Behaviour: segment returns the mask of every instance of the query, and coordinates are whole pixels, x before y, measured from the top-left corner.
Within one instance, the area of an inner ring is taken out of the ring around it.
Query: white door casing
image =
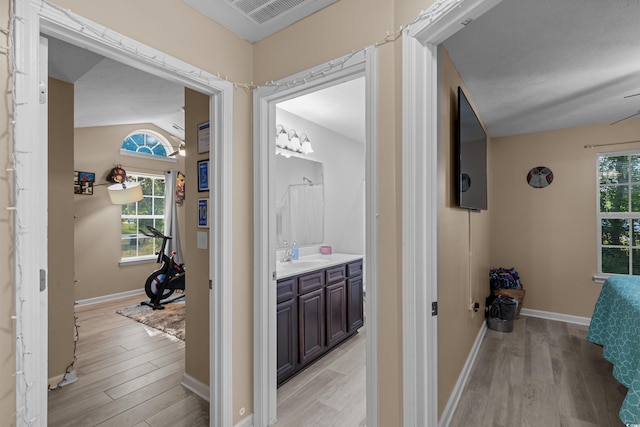
[[[438,45],[464,27],[463,21],[477,18],[502,0],[439,0],[403,31],[403,90],[402,94],[403,124],[403,209],[402,217],[403,239],[403,420],[404,426],[438,427],[438,390],[437,383],[438,361],[438,320],[431,312],[432,303],[438,301],[438,222],[439,190],[438,170],[439,115],[438,111],[440,82],[438,76]],[[449,418],[444,413],[439,426],[448,426]]]
[[[276,263],[275,214],[275,192],[271,190],[274,180],[275,145],[269,142],[275,140],[276,123],[275,108],[277,103],[365,75],[366,117],[365,179],[366,183],[365,219],[366,233],[365,250],[366,254],[365,271],[367,286],[365,313],[367,329],[366,352],[367,426],[377,427],[378,392],[377,353],[377,317],[378,302],[377,295],[377,154],[376,101],[375,48],[371,47],[334,60],[257,89],[254,93],[254,404],[253,427],[266,427],[276,421],[276,291],[275,268]]]
[[[47,270],[47,199],[46,195],[47,177],[46,106],[43,114],[38,101],[38,68],[45,65],[38,57],[39,36],[41,32],[206,94],[210,96],[210,121],[219,125],[211,134],[210,145],[214,159],[211,175],[215,197],[212,201],[212,224],[209,247],[211,256],[209,266],[213,290],[210,294],[210,373],[211,425],[222,427],[232,424],[231,293],[231,146],[233,85],[206,72],[45,1],[15,0],[13,6],[14,43],[13,52],[15,58],[14,81],[14,132],[15,246],[16,398],[16,422],[17,426],[46,425],[47,410],[47,293],[39,291],[40,275]]]

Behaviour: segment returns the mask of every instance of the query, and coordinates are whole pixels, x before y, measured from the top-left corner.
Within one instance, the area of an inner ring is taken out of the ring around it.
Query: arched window
[[[175,161],[175,157],[168,157],[174,151],[170,143],[161,135],[155,132],[148,130],[138,130],[131,133],[123,140],[120,151],[122,155],[127,155],[138,156],[157,159]]]

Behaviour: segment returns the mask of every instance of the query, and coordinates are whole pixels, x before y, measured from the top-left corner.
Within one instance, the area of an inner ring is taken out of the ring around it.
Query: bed
[[[613,364],[613,374],[616,380],[629,389],[618,414],[622,422],[628,425],[640,424],[640,278],[631,276],[614,276],[606,280],[596,303],[586,340],[603,346],[603,357]]]

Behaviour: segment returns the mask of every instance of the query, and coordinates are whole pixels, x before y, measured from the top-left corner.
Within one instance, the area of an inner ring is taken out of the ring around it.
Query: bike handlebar
[[[141,229],[139,229],[140,232],[146,236],[151,237],[157,237],[165,239],[172,239],[172,237],[170,236],[166,236],[162,233],[152,226],[148,225],[146,225],[146,226],[150,233],[145,232]]]

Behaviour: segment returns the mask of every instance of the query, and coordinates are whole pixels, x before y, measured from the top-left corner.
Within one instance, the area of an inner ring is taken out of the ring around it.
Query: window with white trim
[[[146,225],[150,225],[163,232],[164,228],[165,184],[165,176],[127,173],[127,182],[139,182],[143,193],[143,199],[134,203],[122,205],[121,222],[121,260],[126,261],[131,261],[147,259],[155,259],[156,253],[161,249],[162,239],[147,237],[139,231],[142,230],[147,231]]]
[[[598,203],[597,216],[599,273],[607,274],[640,275],[640,151],[604,153],[598,154]]]
[[[177,161],[171,155],[176,153],[166,138],[156,132],[149,130],[140,129],[133,132],[126,136],[121,144],[120,153],[124,155],[139,157],[150,158],[157,160]]]

